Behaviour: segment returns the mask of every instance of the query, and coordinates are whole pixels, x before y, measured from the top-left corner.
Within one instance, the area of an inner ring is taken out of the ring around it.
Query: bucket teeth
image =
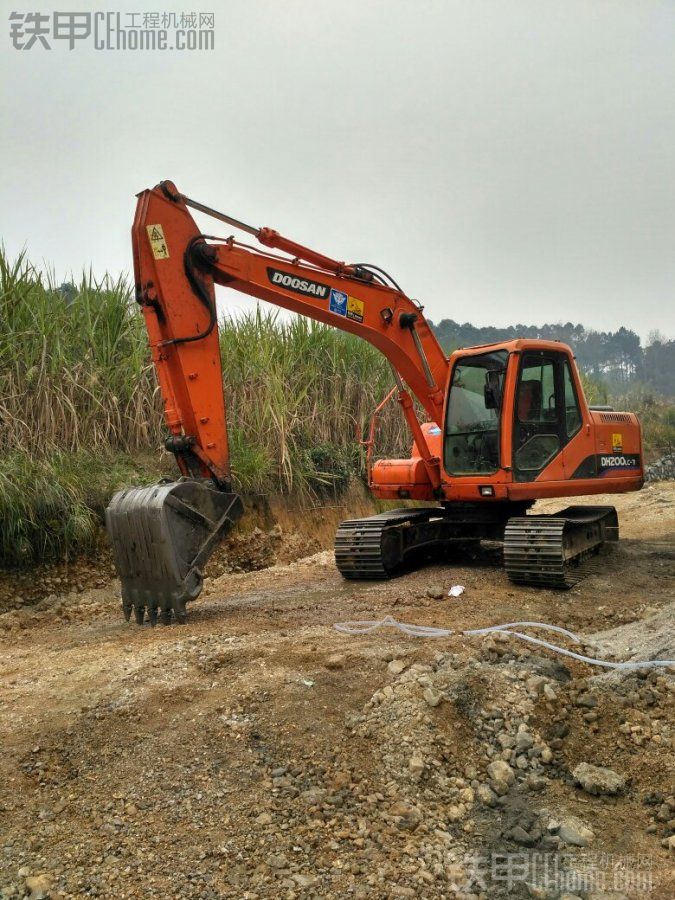
[[[199,596],[203,583],[202,569],[219,541],[241,516],[243,509],[239,495],[220,491],[203,482],[187,479],[180,481],[123,490],[114,495],[106,511],[106,525],[122,590],[122,606],[125,619],[129,621],[133,612],[136,623],[142,626],[146,617],[153,627],[159,618],[162,624],[170,624],[172,619],[181,624],[186,621],[186,602]]]

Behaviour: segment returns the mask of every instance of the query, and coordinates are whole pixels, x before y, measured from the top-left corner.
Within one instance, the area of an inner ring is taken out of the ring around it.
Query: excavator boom
[[[146,609],[151,622],[185,619],[185,604],[201,591],[204,565],[215,545],[241,516],[241,500],[231,491],[231,476],[214,285],[220,284],[361,336],[378,348],[389,360],[397,376],[401,406],[423,454],[431,482],[440,485],[440,461],[429,452],[404,381],[433,421],[441,423],[448,362],[419,306],[375,271],[363,266],[345,264],[289,240],[271,228],[255,228],[181,195],[172,183],[166,182],[139,194],[132,232],[136,296],[145,318],[152,358],[160,385],[168,431],[165,447],[175,456],[184,481],[118,492],[106,512],[106,521],[121,581],[125,616],[143,622]],[[200,233],[189,207],[255,235],[263,249],[250,248],[231,237],[220,239]],[[287,258],[265,251],[266,246],[293,255]]]

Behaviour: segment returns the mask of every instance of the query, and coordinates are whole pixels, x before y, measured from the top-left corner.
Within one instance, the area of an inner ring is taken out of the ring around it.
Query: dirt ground
[[[213,578],[183,627],[139,627],[122,621],[115,582],[79,593],[53,594],[36,605],[0,614],[0,896],[140,898],[395,897],[675,897],[675,785],[673,721],[675,678],[672,669],[612,673],[503,635],[414,638],[388,627],[357,636],[337,632],[334,623],[394,616],[399,621],[461,630],[528,619],[563,626],[585,637],[580,647],[558,634],[532,632],[590,656],[675,658],[675,483],[657,483],[634,496],[592,499],[618,505],[622,543],[599,557],[595,572],[569,593],[523,588],[508,583],[493,547],[470,565],[453,560],[383,583],[350,584],[340,579],[328,550],[291,564]],[[580,763],[609,768],[581,787]],[[466,586],[462,597],[446,596],[453,584]]]

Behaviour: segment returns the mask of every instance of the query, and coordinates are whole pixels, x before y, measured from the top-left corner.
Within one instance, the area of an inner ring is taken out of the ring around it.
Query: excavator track
[[[352,580],[376,580],[389,578],[402,562],[407,552],[433,542],[427,539],[435,532],[434,523],[442,520],[444,510],[440,507],[416,509],[398,509],[359,519],[347,520],[341,523],[336,533],[335,544],[336,565],[343,577]],[[426,533],[420,542],[419,526],[425,526]]]
[[[576,506],[551,515],[534,515],[510,518],[507,524],[504,536],[504,562],[508,578],[515,583],[559,589],[569,589],[577,584],[593,570],[593,559],[605,541],[618,541],[618,518],[614,507],[592,507]]]

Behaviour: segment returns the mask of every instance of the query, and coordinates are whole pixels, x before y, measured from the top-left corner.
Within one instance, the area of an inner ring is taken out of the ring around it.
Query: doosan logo
[[[289,273],[269,267],[267,267],[267,272],[270,282],[275,285],[280,286],[299,294],[320,298],[327,298],[330,290],[329,286],[315,281],[300,278]]]

